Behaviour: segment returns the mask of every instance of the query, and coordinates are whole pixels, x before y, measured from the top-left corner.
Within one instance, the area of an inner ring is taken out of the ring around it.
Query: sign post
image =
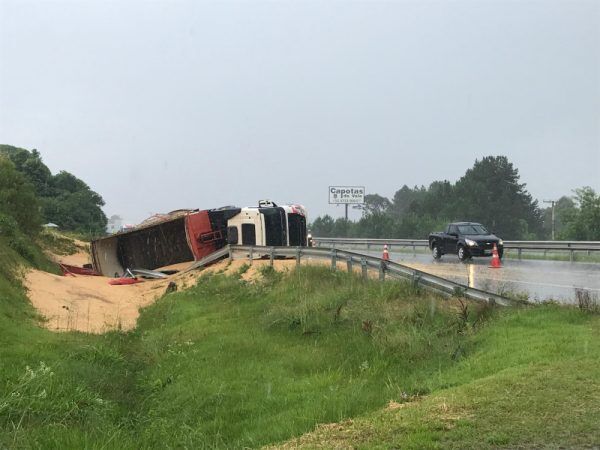
[[[345,220],[348,221],[348,204],[364,204],[365,188],[364,186],[329,186],[329,204],[344,204],[345,208]]]

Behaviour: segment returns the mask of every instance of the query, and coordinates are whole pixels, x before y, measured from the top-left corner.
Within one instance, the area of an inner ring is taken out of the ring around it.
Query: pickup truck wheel
[[[470,256],[468,252],[465,248],[463,245],[459,246],[457,251],[457,255],[460,261],[464,261],[468,259],[469,259]]]
[[[432,254],[433,258],[437,260],[441,258],[442,254],[438,245],[433,245],[432,250]]]

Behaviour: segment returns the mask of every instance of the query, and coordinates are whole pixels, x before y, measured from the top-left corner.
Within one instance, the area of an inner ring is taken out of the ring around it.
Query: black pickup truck
[[[447,226],[446,232],[432,233],[429,236],[429,247],[435,260],[446,254],[457,254],[458,258],[463,261],[474,256],[492,256],[493,245],[497,244],[498,254],[502,259],[503,251],[503,240],[488,232],[484,226],[478,223],[468,222],[457,222],[452,223]]]

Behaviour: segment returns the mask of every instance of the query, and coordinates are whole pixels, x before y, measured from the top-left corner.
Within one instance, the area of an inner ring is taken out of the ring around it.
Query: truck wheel
[[[468,259],[469,259],[470,256],[467,250],[464,246],[462,246],[462,245],[458,247],[457,254],[460,261],[464,261]]]
[[[441,258],[442,254],[438,245],[433,245],[432,250],[432,255],[435,260],[439,260]]]

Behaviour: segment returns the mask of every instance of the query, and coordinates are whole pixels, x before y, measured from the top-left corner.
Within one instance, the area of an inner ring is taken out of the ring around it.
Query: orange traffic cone
[[[389,261],[389,255],[388,248],[387,244],[385,244],[383,249],[383,253],[382,258],[384,261]]]
[[[499,256],[496,244],[494,244],[492,252],[492,258],[490,268],[500,268],[502,267]]]

